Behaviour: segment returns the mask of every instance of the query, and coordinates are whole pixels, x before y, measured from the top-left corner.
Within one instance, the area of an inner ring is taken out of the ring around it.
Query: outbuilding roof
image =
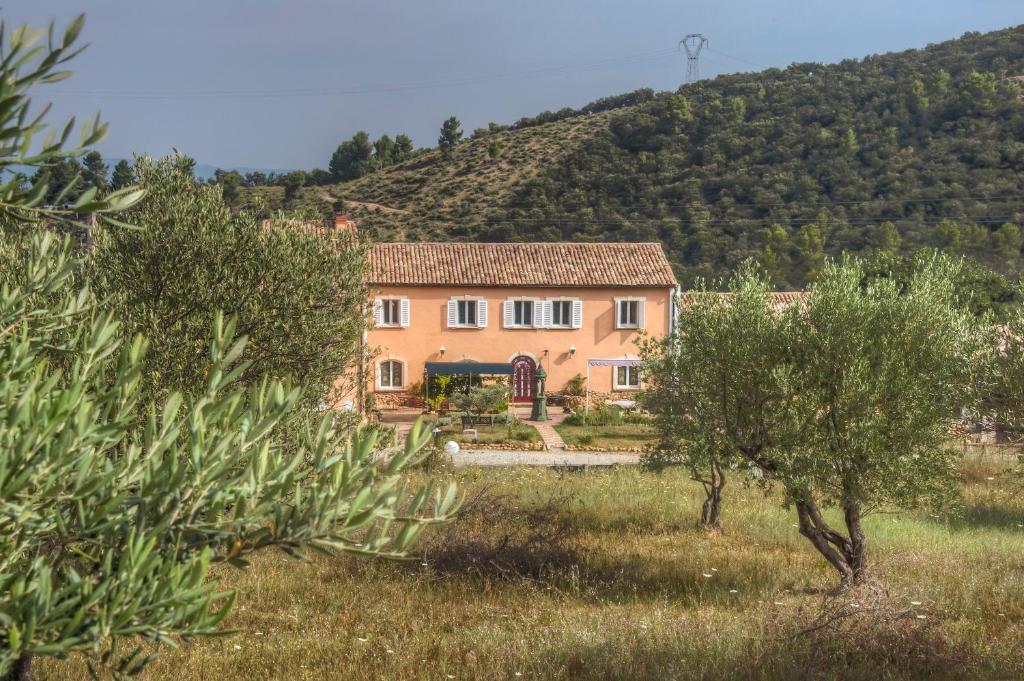
[[[419,243],[375,243],[370,251],[368,281],[371,285],[537,287],[676,287],[677,281],[660,243],[494,243],[423,242]]]

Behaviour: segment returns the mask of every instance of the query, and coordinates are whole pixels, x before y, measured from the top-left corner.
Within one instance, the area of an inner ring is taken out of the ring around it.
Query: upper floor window
[[[616,300],[616,328],[622,329],[637,328],[642,328],[644,325],[644,299],[640,298],[620,298]]]
[[[572,312],[572,305],[573,301],[567,300],[555,300],[550,302],[552,307],[551,318],[551,326],[556,327],[571,328],[573,325]]]
[[[472,300],[461,300],[457,302],[457,324],[461,326],[477,326],[477,321],[478,301]]]
[[[516,326],[533,326],[534,322],[534,301],[528,300],[513,301],[513,324]]]
[[[380,327],[409,327],[410,308],[408,298],[377,298],[374,302],[374,325]]]
[[[453,328],[481,328],[487,326],[487,300],[470,298],[452,298],[448,304],[448,327]]]
[[[383,325],[390,326],[398,325],[399,321],[399,301],[394,299],[391,299],[382,301],[382,319]]]
[[[530,299],[506,299],[503,304],[503,327],[508,328],[539,328],[545,326],[545,301]]]
[[[379,363],[379,388],[400,388],[404,387],[404,366],[402,362],[395,360],[386,360]]]

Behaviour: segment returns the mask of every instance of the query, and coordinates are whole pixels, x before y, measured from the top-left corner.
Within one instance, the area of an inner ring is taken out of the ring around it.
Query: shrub
[[[508,406],[509,390],[506,384],[501,382],[471,388],[467,393],[458,393],[452,396],[452,403],[459,409],[471,414],[477,414],[485,412],[494,412],[506,410]]]

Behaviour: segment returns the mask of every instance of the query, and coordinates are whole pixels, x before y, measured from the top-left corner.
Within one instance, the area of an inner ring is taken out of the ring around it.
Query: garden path
[[[566,452],[562,450],[552,451],[515,451],[466,449],[461,451],[453,457],[455,467],[478,466],[536,466],[581,468],[594,467],[605,467],[619,465],[634,465],[639,463],[639,455],[607,452]]]

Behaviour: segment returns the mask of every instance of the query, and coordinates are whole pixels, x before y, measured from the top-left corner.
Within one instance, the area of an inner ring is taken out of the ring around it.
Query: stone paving
[[[516,405],[515,410],[517,417],[523,422],[536,428],[549,452],[554,453],[564,451],[565,443],[559,434],[553,427],[562,422],[566,416],[559,407],[549,411],[550,421],[534,421],[529,419],[531,410],[529,406]]]

